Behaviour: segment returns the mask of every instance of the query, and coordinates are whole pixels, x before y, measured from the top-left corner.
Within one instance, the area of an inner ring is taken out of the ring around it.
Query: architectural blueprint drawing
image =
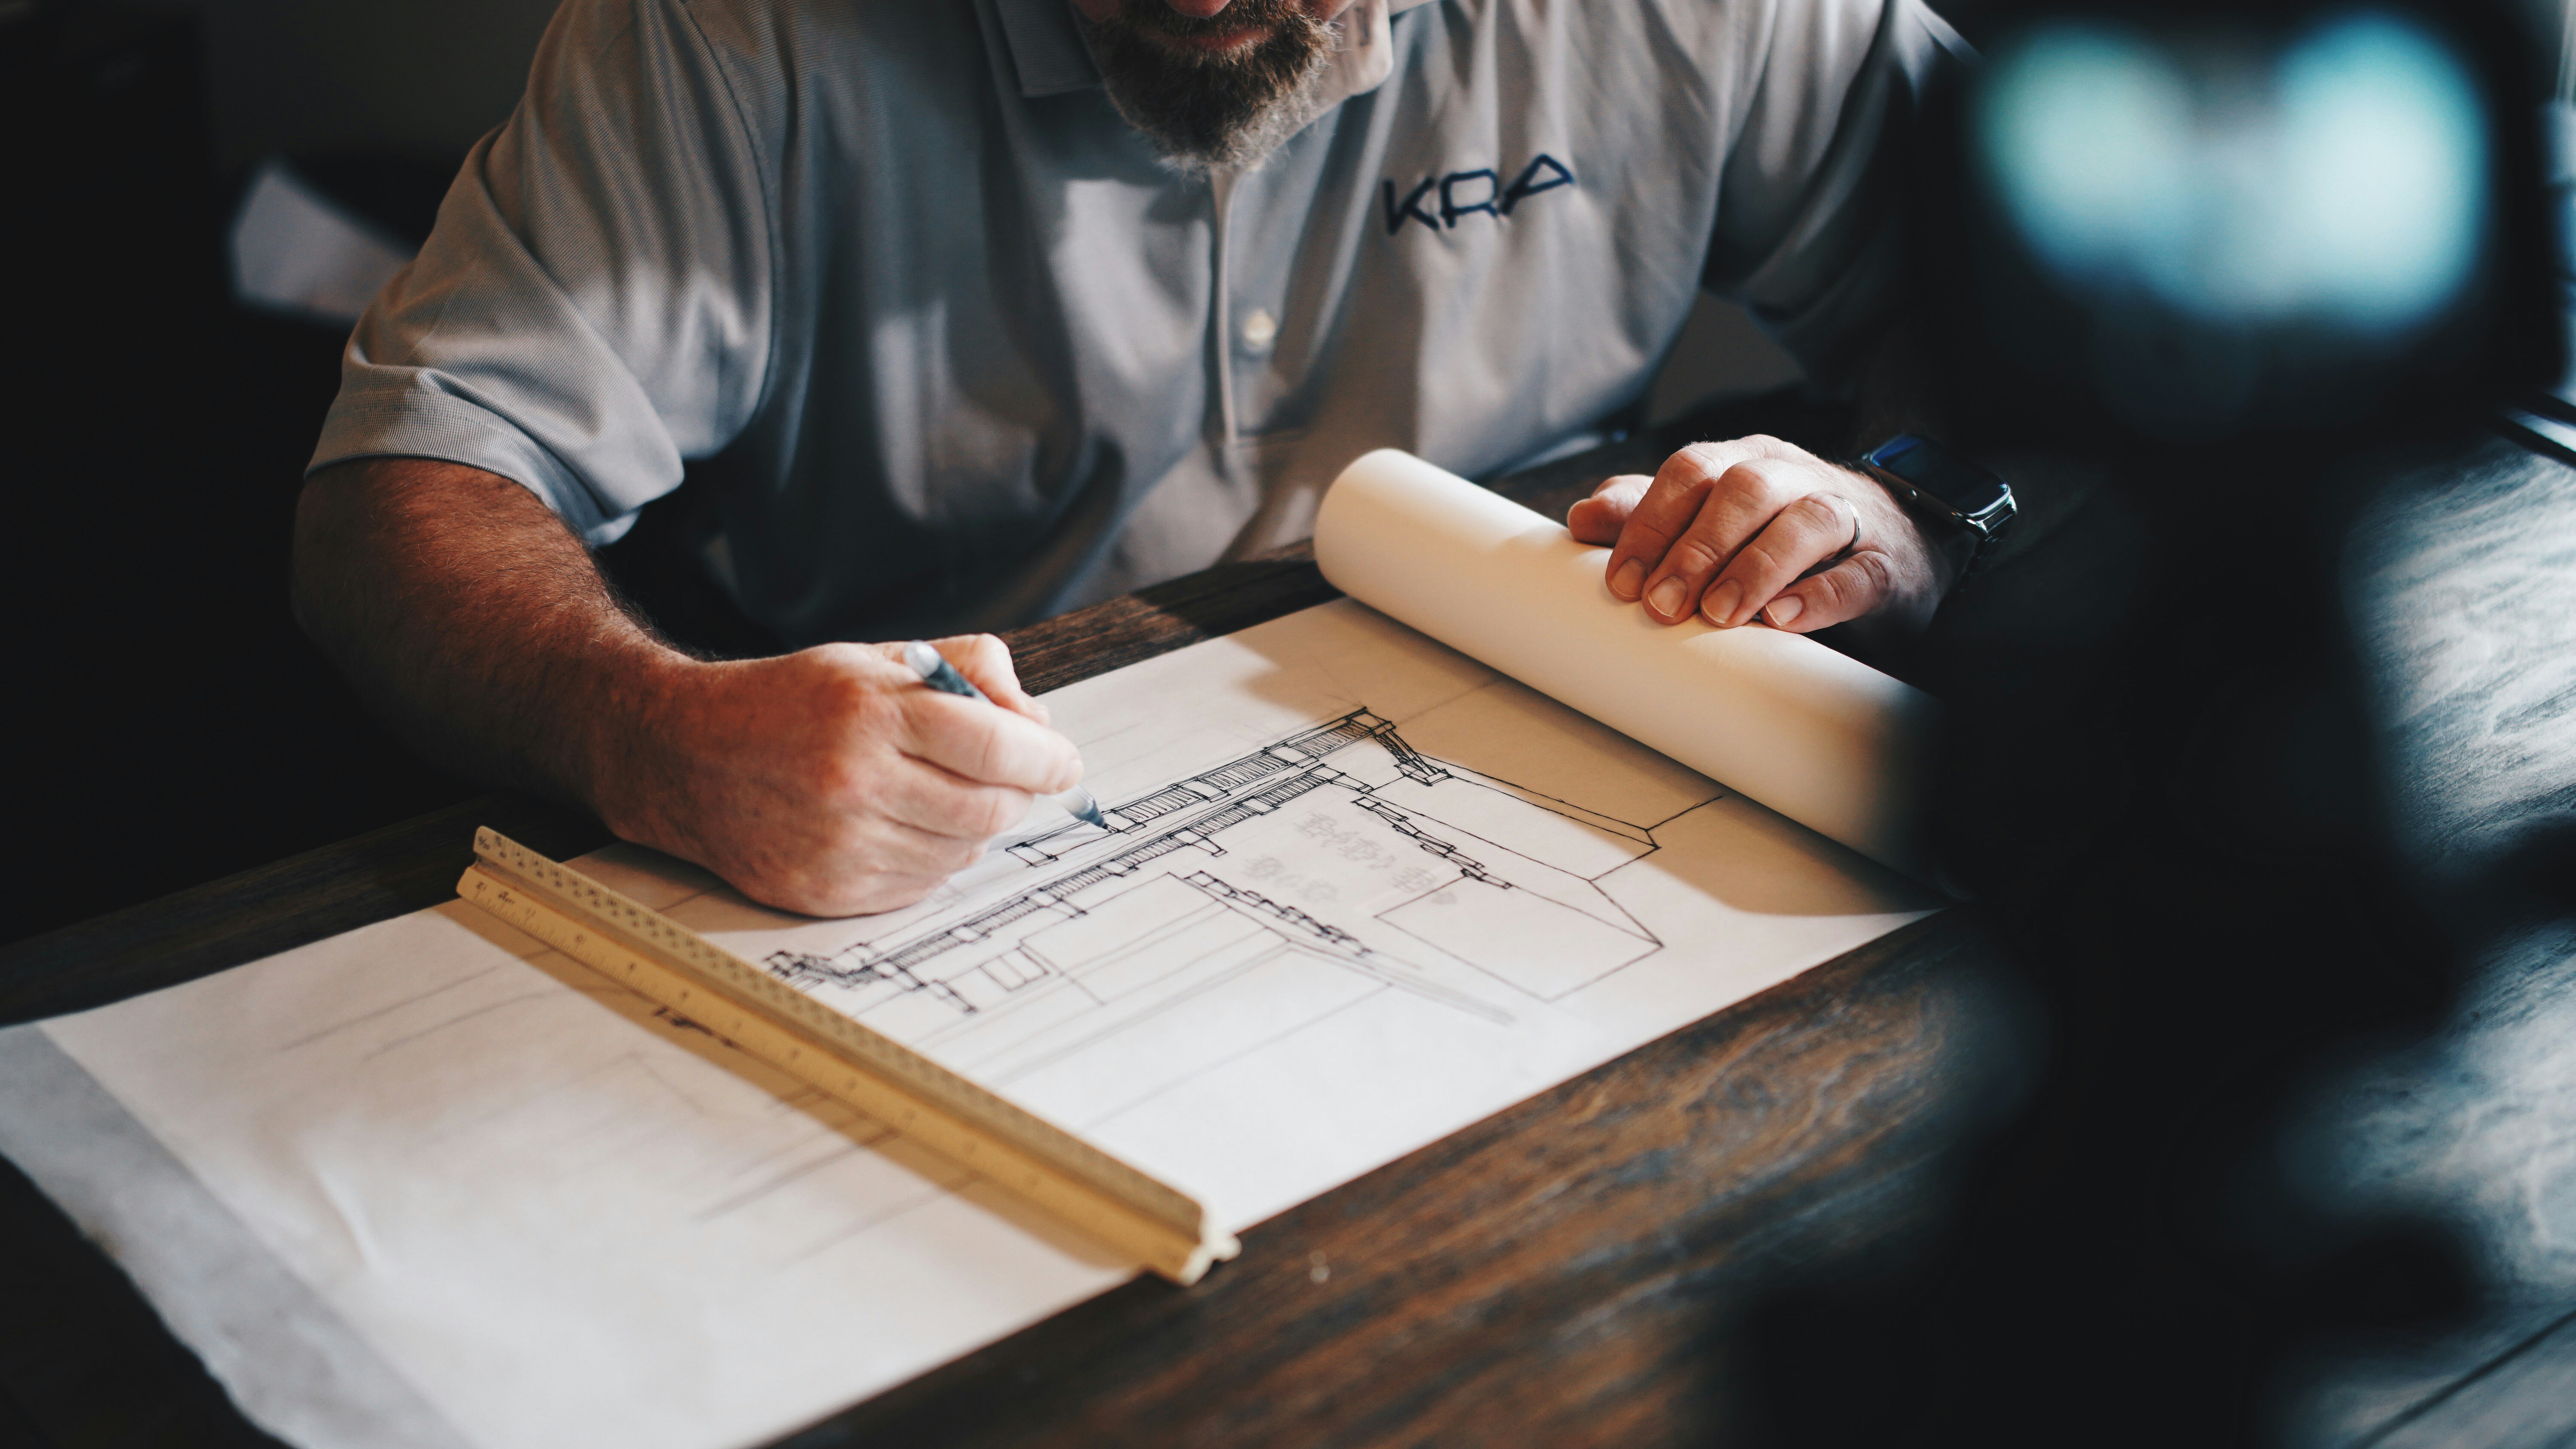
[[[1235,1232],[1903,924],[1934,904],[1918,887],[1362,606],[1340,602],[1165,656],[1048,696],[1110,814],[1107,831],[1052,817],[912,909],[863,920],[803,920],[756,907],[699,870],[624,846],[580,861],[584,871],[1196,1196]],[[495,1449],[610,1441],[643,1449],[721,1449],[780,1435],[1121,1282],[1131,1271],[909,1145],[471,908],[454,903],[0,1040],[0,1146],[103,1244],[150,1244],[179,1197],[214,1205],[271,1280],[305,1284],[311,1308],[236,1321],[217,1287],[250,1270],[124,1255],[129,1271],[256,1419],[306,1449],[398,1442],[425,1402],[458,1442]],[[114,1128],[152,1143],[193,1180],[192,1195],[147,1195],[84,1149]],[[355,1345],[339,1355],[289,1351],[296,1342]],[[349,1385],[401,1384],[401,1404]],[[380,1371],[331,1370],[362,1351]]]
[[[1397,990],[1500,1025],[1656,953],[1664,944],[1600,884],[1655,851],[1654,822],[1625,821],[1421,754],[1389,720],[1360,707],[1107,807],[1105,830],[1077,821],[1011,846],[1026,875],[890,937],[865,937],[831,955],[781,949],[766,959],[777,976],[997,1087],[1035,1078],[1091,1055],[1128,1052],[1139,1035],[1168,1038],[1119,1074],[1121,1094],[1147,1096],[1240,1049],[1245,1031],[1270,1039],[1379,990]],[[1293,1007],[1237,1017],[1222,1004],[1231,987],[1297,981],[1276,994]],[[1204,1024],[1176,1032],[1163,1019],[1187,1005]],[[1685,810],[1723,794],[1711,784]]]

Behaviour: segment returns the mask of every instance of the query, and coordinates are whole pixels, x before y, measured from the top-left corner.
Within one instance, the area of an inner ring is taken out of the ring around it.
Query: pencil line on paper
[[[513,996],[472,1009],[416,1031],[386,1040],[366,1054],[369,1058],[377,1057],[463,1023],[527,1003],[552,999],[556,993],[550,991],[536,991]]]
[[[279,1053],[290,1052],[325,1039],[494,974],[500,968],[489,967],[423,991],[390,1004],[341,1021],[292,1040],[272,1049]]]
[[[711,1222],[758,1201],[832,1163],[843,1161],[866,1150],[865,1144],[850,1142],[829,1153],[796,1165],[774,1175],[769,1179],[695,1213],[695,1220],[701,1223]]]

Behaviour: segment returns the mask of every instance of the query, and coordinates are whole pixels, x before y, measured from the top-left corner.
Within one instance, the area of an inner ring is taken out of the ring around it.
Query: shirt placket
[[[1228,171],[1214,174],[1213,280],[1208,339],[1213,407],[1210,422],[1211,446],[1230,475],[1238,467],[1247,443],[1258,442],[1267,421],[1245,405],[1245,384],[1260,385],[1259,369],[1267,367],[1283,326],[1260,276],[1246,279],[1232,240],[1234,224],[1246,204],[1244,172]]]
[[[1212,207],[1211,245],[1213,249],[1208,346],[1211,397],[1210,446],[1220,469],[1231,472],[1234,446],[1241,435],[1234,381],[1233,317],[1235,306],[1230,237],[1235,195],[1241,173],[1232,169],[1211,171]]]

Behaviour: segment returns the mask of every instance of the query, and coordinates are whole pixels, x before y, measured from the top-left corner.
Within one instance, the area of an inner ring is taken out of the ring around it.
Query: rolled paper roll
[[[1810,639],[1756,624],[1723,631],[1697,618],[1669,627],[1609,594],[1604,577],[1609,548],[1581,545],[1559,524],[1398,449],[1367,453],[1339,475],[1320,504],[1314,551],[1325,577],[1344,593],[1607,725],[1824,836],[1918,879],[1931,880],[1919,833],[1919,794],[1939,709],[1930,696]]]

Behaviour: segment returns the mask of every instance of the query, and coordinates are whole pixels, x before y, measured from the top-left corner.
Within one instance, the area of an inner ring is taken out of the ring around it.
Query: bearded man
[[[587,804],[618,834],[705,864],[759,901],[824,914],[888,909],[920,898],[1081,768],[988,636],[941,646],[1004,710],[924,689],[885,639],[1003,628],[1303,536],[1323,485],[1361,451],[1393,444],[1475,477],[1586,445],[1637,406],[1704,284],[1742,302],[1822,380],[1863,374],[1897,311],[1893,141],[1959,42],[1914,0],[565,0],[513,117],[471,152],[424,250],[359,323],[298,512],[297,604],[307,629],[400,727],[455,766]],[[1610,585],[1656,617],[1810,629],[1870,612],[1927,616],[1953,566],[1875,482],[1767,440],[1699,446],[1577,508],[1577,533],[1618,545]],[[589,558],[695,464],[720,513],[732,593],[797,653],[736,662],[692,658],[625,613]]]

